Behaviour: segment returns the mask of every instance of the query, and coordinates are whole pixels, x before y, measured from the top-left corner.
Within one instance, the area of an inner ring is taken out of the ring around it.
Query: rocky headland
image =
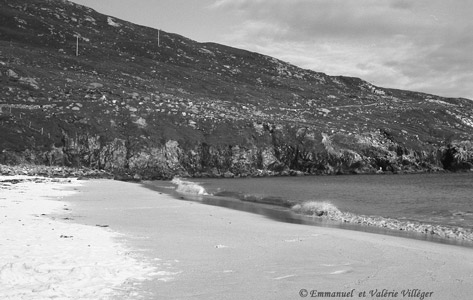
[[[473,166],[473,101],[462,98],[448,98],[422,93],[379,87],[357,78],[335,76],[304,69],[264,55],[213,43],[200,43],[176,34],[161,31],[159,44],[157,30],[136,25],[64,0],[0,0],[0,163],[6,165],[23,165],[27,164],[64,167],[103,171],[120,179],[166,179],[176,175],[195,177],[221,177],[324,174],[406,173],[471,170]]]

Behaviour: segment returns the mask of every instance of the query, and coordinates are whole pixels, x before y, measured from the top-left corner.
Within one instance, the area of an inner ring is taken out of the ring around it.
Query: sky
[[[300,67],[328,74],[358,77],[382,87],[403,89],[429,93],[447,97],[461,97],[473,99],[473,1],[468,0],[235,0],[73,0],[73,2],[91,7],[99,12],[135,23],[182,35],[199,42],[215,42],[272,56]]]

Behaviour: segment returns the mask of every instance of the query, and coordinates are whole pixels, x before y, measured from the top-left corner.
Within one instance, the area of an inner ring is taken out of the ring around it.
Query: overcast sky
[[[132,0],[72,0],[74,2],[88,6],[102,13],[143,25],[161,29],[168,32],[177,33],[200,42],[214,42],[273,56],[301,67],[333,75],[342,75],[359,77],[378,86],[413,90],[451,97],[462,97],[473,99],[473,1],[469,0]]]

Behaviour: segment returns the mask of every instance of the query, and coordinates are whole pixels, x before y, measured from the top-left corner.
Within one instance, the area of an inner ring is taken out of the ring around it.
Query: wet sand
[[[143,264],[155,267],[157,271],[153,279],[140,285],[140,293],[144,299],[299,299],[312,291],[321,299],[367,298],[376,299],[470,299],[473,292],[473,249],[399,237],[322,227],[277,222],[260,215],[187,201],[181,201],[145,188],[137,184],[105,180],[85,181],[78,189],[77,193],[66,198],[71,208],[71,221],[93,226],[100,224],[123,234],[119,241],[143,256]]]

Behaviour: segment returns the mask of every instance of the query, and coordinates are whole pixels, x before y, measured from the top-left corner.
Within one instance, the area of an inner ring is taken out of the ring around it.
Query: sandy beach
[[[69,213],[69,204],[64,200],[69,196],[74,194],[79,187],[83,188],[77,180],[65,179],[54,179],[24,176],[0,176],[0,299],[110,299],[118,295],[124,299],[137,299],[136,287],[138,283],[153,274],[154,268],[133,257],[133,252],[123,247],[116,240],[121,234],[95,226],[88,226],[67,222],[67,216],[62,216]]]
[[[0,225],[2,232],[0,274],[0,299],[11,299],[118,299],[296,299],[316,297],[322,299],[470,299],[473,292],[473,249],[404,238],[337,229],[276,222],[259,215],[175,199],[170,196],[147,189],[138,184],[106,180],[91,180],[68,183],[20,183],[1,190],[2,220]],[[41,214],[63,215],[54,220]]]

